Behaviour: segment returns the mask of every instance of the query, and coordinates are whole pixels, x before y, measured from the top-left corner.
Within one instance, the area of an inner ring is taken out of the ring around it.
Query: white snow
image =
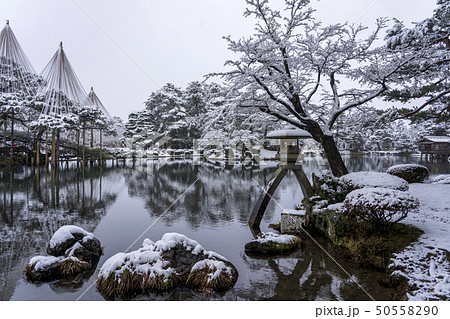
[[[130,273],[138,273],[143,275],[147,274],[151,277],[158,275],[168,278],[176,271],[173,268],[167,267],[170,262],[162,260],[161,251],[156,251],[154,243],[146,239],[143,243],[142,247],[135,251],[127,253],[118,253],[109,258],[103,265],[100,270],[98,276],[99,277],[107,278],[110,273],[114,272],[117,277],[127,269]]]
[[[94,235],[77,226],[71,225],[66,225],[61,227],[55,232],[50,240],[50,248],[53,248],[69,239],[74,238],[73,233],[80,233],[91,238],[95,236]]]
[[[444,298],[450,299],[450,263],[446,255],[450,248],[450,185],[446,184],[431,184],[415,183],[410,185],[410,193],[419,199],[420,203],[420,214],[409,214],[401,223],[411,224],[423,230],[424,234],[419,239],[419,240],[408,247],[402,252],[395,255],[392,261],[391,267],[402,267],[393,273],[405,276],[409,280],[410,285],[415,285],[419,288],[407,297],[411,300],[436,300]]]
[[[386,173],[392,173],[401,172],[406,170],[406,171],[411,169],[420,168],[427,169],[425,170],[429,171],[427,167],[419,164],[400,164],[389,167],[386,171]]]
[[[205,259],[196,263],[192,266],[191,271],[192,272],[196,270],[203,269],[207,267],[209,270],[214,271],[213,273],[209,273],[208,276],[208,283],[212,280],[216,279],[224,272],[230,275],[232,274],[232,272],[231,267],[228,266],[222,261],[210,259]]]
[[[408,190],[408,183],[403,179],[386,173],[365,171],[350,173],[339,178],[345,182],[350,183],[357,187],[378,187],[395,189],[404,191]]]
[[[282,244],[285,243],[285,244],[290,243],[296,240],[296,237],[292,235],[281,235],[276,233],[270,232],[266,232],[258,235],[258,238],[253,240],[252,242],[258,241],[256,242],[264,243],[273,242]]]
[[[368,187],[366,188],[358,189],[351,192],[345,198],[344,204],[349,204],[353,206],[362,206],[375,209],[398,208],[400,207],[409,209],[409,212],[418,212],[419,200],[408,192],[387,188],[378,188]]]
[[[34,265],[34,270],[37,271],[43,270],[52,265],[65,259],[65,257],[63,256],[56,257],[52,256],[36,256],[32,258],[31,258],[28,264],[32,266]]]
[[[172,248],[177,244],[182,244],[187,250],[192,252],[195,255],[201,254],[208,255],[208,258],[213,258],[213,257],[218,259],[227,260],[226,258],[212,251],[208,251],[203,248],[197,241],[191,239],[184,235],[177,233],[167,233],[163,235],[162,239],[156,242],[155,245],[157,250],[164,250],[162,251],[168,250]]]
[[[277,139],[290,138],[294,139],[301,138],[312,138],[312,135],[308,132],[304,130],[300,129],[286,129],[282,130],[278,130],[267,133],[266,138],[271,139]]]
[[[223,256],[211,251],[207,251],[196,241],[191,239],[184,235],[176,233],[165,233],[160,241],[154,242],[147,238],[143,242],[142,247],[135,251],[127,253],[118,253],[111,257],[104,263],[99,272],[98,277],[106,278],[110,273],[114,272],[116,276],[120,275],[123,271],[127,270],[132,273],[147,274],[151,277],[156,275],[168,278],[176,271],[169,266],[169,262],[164,260],[162,256],[163,252],[174,248],[177,244],[181,244],[194,255],[202,254],[207,255],[210,261],[215,258],[219,259],[226,260]]]

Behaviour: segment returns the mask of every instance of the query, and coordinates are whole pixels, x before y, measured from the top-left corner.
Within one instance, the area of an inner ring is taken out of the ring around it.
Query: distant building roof
[[[423,142],[427,142],[424,140],[428,140],[429,142],[440,143],[450,143],[450,136],[425,136],[419,140],[418,143]]]

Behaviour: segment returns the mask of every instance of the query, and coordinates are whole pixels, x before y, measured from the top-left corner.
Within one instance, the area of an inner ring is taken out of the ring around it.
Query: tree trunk
[[[39,166],[40,164],[40,138],[38,137],[36,145],[36,165]]]
[[[349,173],[343,161],[340,153],[338,149],[333,136],[325,135],[320,127],[317,123],[308,123],[306,130],[312,135],[315,140],[321,144],[324,150],[325,155],[328,160],[329,165],[332,172],[335,177],[339,177]]]
[[[324,149],[325,156],[327,157],[331,170],[334,176],[339,177],[349,173],[343,161],[334,139],[332,136],[323,135],[322,141],[322,145]]]
[[[3,132],[3,141],[5,149],[5,153],[6,152],[7,144],[7,117],[6,113],[3,117],[4,122],[2,123],[4,123]]]
[[[91,137],[90,144],[91,150],[94,146],[94,131],[91,127]]]

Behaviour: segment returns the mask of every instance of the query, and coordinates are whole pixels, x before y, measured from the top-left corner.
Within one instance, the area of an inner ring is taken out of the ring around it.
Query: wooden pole
[[[90,144],[91,150],[94,146],[94,130],[95,129],[91,128],[91,137]]]
[[[52,131],[51,154],[51,166],[54,167],[56,162],[56,144],[55,146],[56,140],[55,135],[55,131]]]
[[[36,144],[36,165],[39,166],[40,164],[40,139],[38,134],[38,138]]]
[[[85,162],[85,129],[83,126],[82,146],[82,165],[84,168]]]
[[[46,130],[46,134],[45,149],[45,166],[48,167],[48,130]]]
[[[102,158],[102,129],[99,130],[100,148],[100,164],[98,165],[102,166],[103,165]]]
[[[10,146],[10,158],[12,162],[14,158],[14,111],[12,108],[11,115],[11,126],[10,141],[11,145]]]
[[[57,129],[56,136],[56,165],[59,166],[60,156],[60,133]]]
[[[79,164],[80,158],[79,154],[80,146],[80,131],[77,131],[77,167]]]

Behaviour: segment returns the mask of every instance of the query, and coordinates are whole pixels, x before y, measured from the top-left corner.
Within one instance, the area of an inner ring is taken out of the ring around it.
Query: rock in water
[[[94,235],[77,226],[67,225],[58,229],[52,237],[47,247],[47,253],[51,256],[37,256],[32,258],[28,263],[25,269],[25,274],[28,281],[50,281],[62,279],[70,279],[95,267],[102,253],[101,243]]]
[[[79,227],[71,225],[66,225],[57,230],[52,237],[47,248],[47,254],[54,256],[58,256],[75,257],[81,260],[92,264],[98,260],[102,252],[100,241],[92,234]]]
[[[299,237],[292,235],[280,235],[272,232],[268,232],[259,234],[258,237],[245,245],[245,253],[248,255],[271,255],[288,254],[294,251],[299,247],[301,243],[301,239]]]
[[[231,288],[237,280],[238,273],[235,267],[222,256],[214,252],[207,251],[197,242],[183,235],[175,233],[167,233],[157,243],[145,238],[141,249],[127,253],[118,253],[107,260],[99,271],[97,282],[97,288],[105,298],[110,299],[118,298],[129,299],[137,295],[146,293],[167,291],[181,285],[206,293],[221,291]]]

